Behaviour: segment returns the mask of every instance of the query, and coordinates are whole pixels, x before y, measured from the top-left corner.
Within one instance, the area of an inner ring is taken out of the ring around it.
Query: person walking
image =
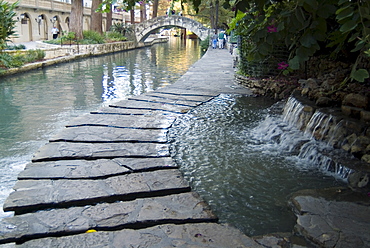
[[[218,40],[219,44],[219,48],[222,49],[224,48],[225,34],[224,32],[220,32],[219,35]]]
[[[53,39],[57,39],[59,32],[58,28],[57,28],[54,26],[51,31],[53,36]]]
[[[215,49],[217,48],[217,41],[218,37],[216,31],[212,38],[212,48]]]

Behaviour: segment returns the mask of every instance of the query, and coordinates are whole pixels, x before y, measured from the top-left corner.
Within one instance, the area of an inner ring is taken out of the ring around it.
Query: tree
[[[154,0],[153,3],[153,11],[152,18],[156,18],[158,16],[158,12],[159,0]]]
[[[17,3],[10,4],[1,0],[0,1],[0,18],[1,22],[0,27],[0,51],[2,51],[6,46],[6,41],[7,43],[9,37],[15,34],[14,27],[15,29],[15,22],[16,24],[15,18],[14,18],[16,14],[13,10],[17,7]]]
[[[147,1],[143,0],[139,2],[140,4],[140,22],[142,22],[146,20],[147,19],[146,16],[146,2]]]
[[[96,11],[102,2],[102,0],[94,0],[92,1],[91,12],[91,30],[99,33],[102,34],[102,13],[97,11]],[[107,12],[110,13],[111,11]]]
[[[72,0],[71,12],[70,21],[70,31],[74,33],[75,34],[75,38],[79,39],[83,39],[83,0]]]
[[[110,29],[112,25],[112,7],[111,10],[107,13],[106,26],[106,31],[110,30]]]

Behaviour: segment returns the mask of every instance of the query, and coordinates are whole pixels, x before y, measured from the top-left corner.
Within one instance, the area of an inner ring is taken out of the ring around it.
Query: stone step
[[[133,109],[154,110],[160,110],[175,113],[182,114],[180,113],[185,113],[192,109],[194,107],[189,106],[175,105],[162,103],[150,102],[143,101],[123,100],[125,101],[121,101],[114,104],[108,105],[111,107],[120,108]]]
[[[142,94],[144,95],[140,95],[133,97],[128,98],[128,100],[133,101],[139,101],[153,103],[157,103],[175,105],[189,107],[195,107],[201,104],[202,104],[202,102],[192,101],[183,100],[179,99],[169,99],[162,96],[163,97],[158,97],[158,95],[154,95],[154,96],[146,94]]]
[[[67,180],[63,179],[57,180],[21,180],[16,183],[13,191],[6,200],[3,207],[4,211],[13,211],[17,214],[49,208],[57,208],[95,204],[102,201],[111,202],[122,200],[131,200],[137,198],[179,193],[190,191],[190,187],[188,183],[182,176],[179,170],[174,169],[172,170],[163,170],[150,172],[134,173],[106,178],[97,180]]]
[[[24,170],[19,173],[18,180],[43,179],[91,179],[106,178],[110,176],[121,175],[133,172],[137,172],[150,171],[164,169],[174,169],[178,167],[170,157],[164,157],[160,158],[119,158],[109,159],[87,160],[65,160],[46,162],[28,163]]]
[[[77,127],[71,127],[63,129],[63,130],[50,139],[50,142],[66,141],[67,142],[88,142],[92,143],[103,142],[138,142],[167,143],[167,130],[161,129],[139,129],[121,128],[117,128],[102,126],[79,126]]]
[[[208,90],[201,91],[197,90],[196,91],[182,88],[179,91],[178,88],[174,85],[169,86],[171,87],[166,87],[161,89],[157,91],[155,91],[155,93],[167,95],[172,96],[191,98],[194,97],[212,98],[218,95],[218,94]],[[181,84],[177,86],[182,86],[182,82]]]
[[[89,160],[94,159],[111,158],[124,157],[128,158],[133,157],[139,158],[152,157],[169,157],[169,144],[147,143],[85,143],[63,142],[53,142],[45,145],[39,149],[33,157],[32,162],[52,161],[61,160],[87,159]]]
[[[128,115],[132,116],[143,115],[152,116],[167,115],[176,116],[174,117],[184,114],[182,113],[176,113],[164,110],[160,110],[142,109],[132,109],[126,108],[108,107],[104,107],[94,111],[89,112],[92,114],[113,115]]]
[[[155,116],[143,115],[138,116],[122,115],[106,115],[88,114],[80,117],[74,118],[66,127],[87,126],[103,126],[121,128],[151,129],[166,129],[170,127],[174,121],[175,121],[176,117],[167,115],[160,118]]]
[[[157,92],[151,92],[146,94],[144,94],[153,98],[164,99],[181,101],[194,102],[199,103],[206,102],[213,98],[215,96],[199,95],[189,95],[173,94]]]
[[[164,224],[179,224],[209,222],[217,222],[218,218],[214,215],[207,204],[201,199],[197,193],[191,192],[186,193],[170,195],[159,197],[138,199],[123,202],[119,201],[112,203],[102,203],[87,206],[48,210],[25,214],[3,219],[0,223],[0,243],[3,243],[28,240],[35,238],[75,234],[79,233],[83,233],[91,229],[99,231],[110,230],[114,230],[126,228],[144,228]],[[76,247],[77,243],[71,246]]]
[[[225,225],[213,223],[198,223],[194,224],[187,224],[179,225],[169,224],[156,226],[148,228],[135,230],[131,229],[127,229],[116,231],[101,231],[62,237],[52,237],[32,240],[16,246],[19,248],[42,247],[44,248],[71,247],[78,244],[79,248],[104,247],[153,247],[157,248],[170,247],[205,247],[209,248],[232,247],[265,248],[265,246],[259,245],[252,239],[248,237],[235,228]]]

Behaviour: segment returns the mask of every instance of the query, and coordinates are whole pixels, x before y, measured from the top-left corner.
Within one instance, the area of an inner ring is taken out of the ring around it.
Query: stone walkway
[[[218,219],[197,193],[193,192],[170,157],[166,134],[177,117],[223,93],[251,94],[248,90],[233,83],[232,59],[226,50],[210,50],[204,57],[193,65],[175,84],[144,95],[133,97],[72,120],[66,128],[54,137],[34,155],[32,162],[19,175],[19,179],[4,205],[4,211],[14,211],[16,216],[0,220],[0,244],[12,243],[14,247],[257,247],[263,247],[236,229],[226,225],[217,224]]]

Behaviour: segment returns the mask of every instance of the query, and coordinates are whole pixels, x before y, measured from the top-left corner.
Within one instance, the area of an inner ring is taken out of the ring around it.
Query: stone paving
[[[9,244],[15,247],[264,247],[231,226],[218,224],[218,219],[207,204],[197,193],[192,191],[188,183],[182,176],[177,166],[171,159],[167,139],[167,131],[178,116],[222,93],[250,94],[249,90],[234,84],[232,62],[232,58],[226,50],[213,50],[207,52],[202,59],[197,62],[174,84],[156,91],[124,100],[74,119],[35,154],[32,161],[19,176],[13,191],[5,201],[4,211],[14,211],[15,215],[0,221],[0,244]]]

